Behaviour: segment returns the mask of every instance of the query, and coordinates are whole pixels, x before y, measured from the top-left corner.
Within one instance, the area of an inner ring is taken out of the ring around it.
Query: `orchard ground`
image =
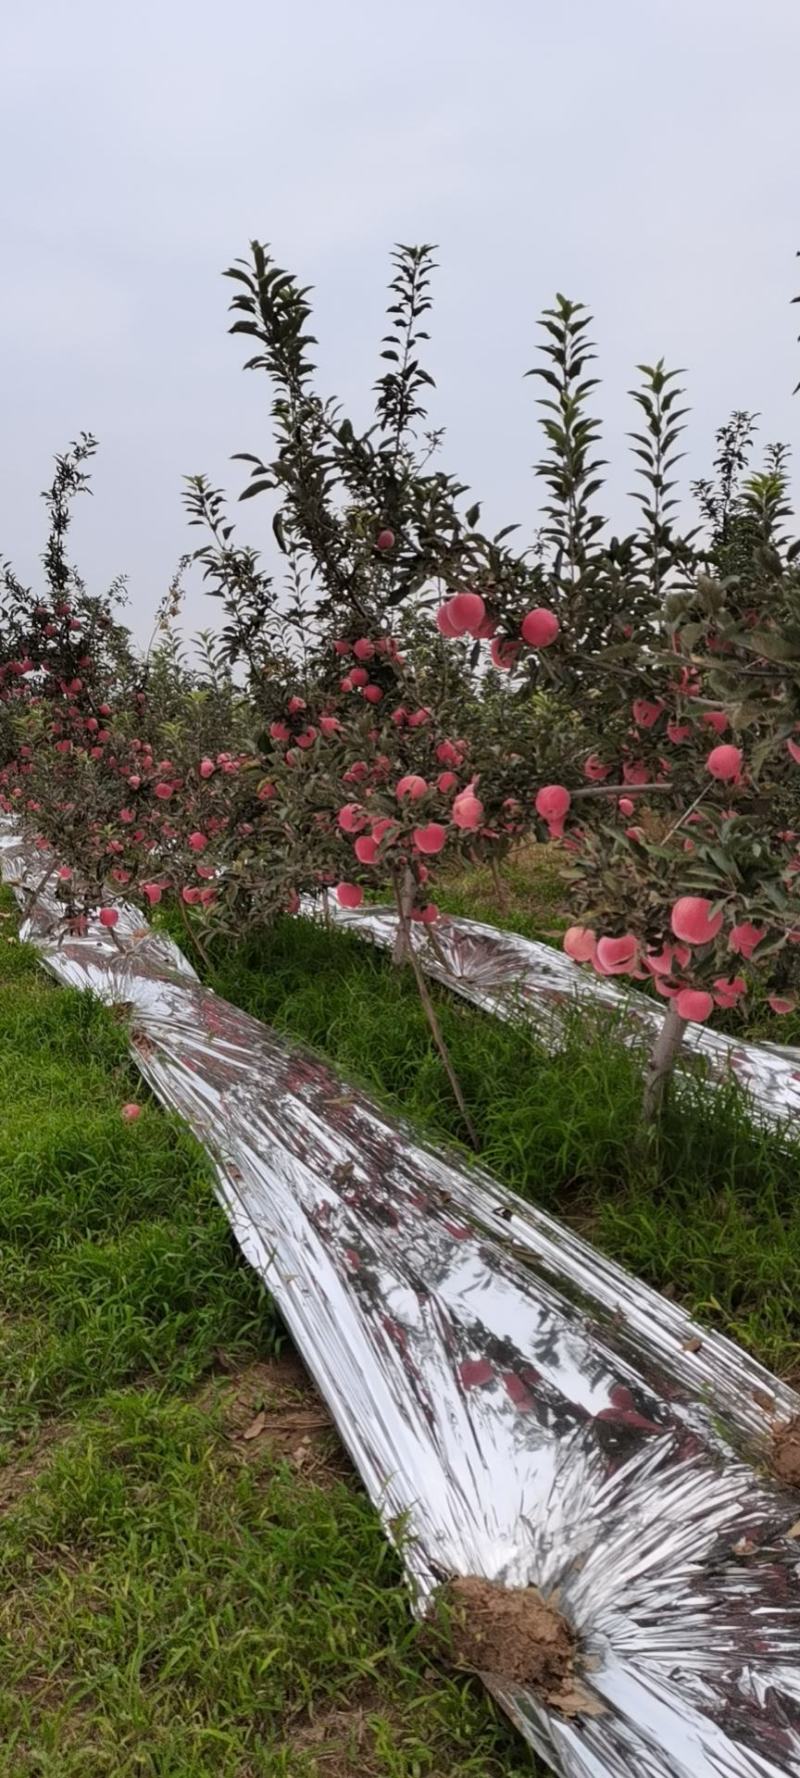
[[[0,1778],[268,1778],[523,1778],[532,1762],[477,1688],[431,1663],[409,1616],[399,1568],[259,1283],[238,1257],[201,1152],[149,1097],[127,1059],[123,1024],[83,996],[51,987],[32,952],[15,942],[15,914],[6,899],[0,924],[0,1178],[1,1402]],[[545,1207],[789,1378],[800,1373],[800,1213],[795,1184],[799,1155],[753,1127],[734,1091],[707,1099],[699,1080],[666,1115],[646,1166],[631,1139],[639,1114],[641,1077],[634,1057],[584,1021],[560,1056],[544,1055],[525,1028],[501,1025],[434,988],[437,1010],[480,1136],[482,1161],[508,1185]],[[410,974],[351,935],[285,919],[269,932],[213,954],[207,977],[222,994],[322,1053],[437,1139],[458,1141],[460,1121]],[[554,940],[564,898],[552,853],[526,849],[503,870],[503,906],[488,870],[449,877],[441,904]],[[144,1106],[136,1121],[122,1116],[131,1101]]]
[[[0,1089],[4,1111],[0,1139],[0,1515],[0,1775],[11,1778],[342,1778],[356,1769],[366,1778],[521,1778],[532,1768],[521,1746],[473,1683],[432,1667],[409,1615],[399,1567],[257,1279],[239,1259],[199,1148],[150,1099],[127,1061],[123,1025],[85,996],[51,986],[33,952],[13,941],[15,918],[6,897],[0,935]],[[141,1118],[125,1121],[122,1106],[141,1102]]]

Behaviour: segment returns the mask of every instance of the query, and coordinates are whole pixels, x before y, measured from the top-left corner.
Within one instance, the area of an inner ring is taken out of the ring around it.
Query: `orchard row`
[[[795,1007],[800,931],[800,546],[790,537],[786,450],[774,446],[757,472],[749,467],[754,421],[739,413],[720,432],[714,478],[694,485],[701,523],[681,525],[674,478],[684,414],[674,376],[661,365],[640,367],[634,452],[642,485],[637,528],[615,538],[594,508],[601,482],[587,311],[561,298],[543,317],[543,362],[536,366],[546,451],[537,469],[548,493],[540,528],[530,547],[517,543],[515,526],[489,537],[463,484],[434,466],[442,435],[426,430],[422,399],[431,380],[420,361],[432,266],[429,248],[398,250],[373,423],[362,433],[315,389],[307,293],[256,244],[250,260],[235,267],[234,332],[250,335],[272,388],[273,455],[252,457],[243,497],[268,496],[285,573],[269,575],[255,549],[240,545],[223,496],[200,477],[188,482],[189,521],[205,530],[196,556],[222,621],[190,667],[176,650],[172,627],[181,605],[179,576],[161,610],[158,643],[142,658],[121,621],[119,590],[92,596],[66,555],[72,501],[86,488],[94,441],[86,435],[55,465],[42,589],[30,591],[6,567],[0,591],[0,808],[19,817],[56,856],[65,925],[80,928],[92,906],[111,927],[119,894],[149,907],[174,898],[197,933],[246,930],[325,888],[353,908],[372,890],[395,895],[405,941],[410,920],[437,925],[436,879],[454,859],[496,860],[531,833],[563,850],[568,953],[585,968],[650,984],[664,1000],[674,1031],[739,1003],[756,982],[777,1013]]]

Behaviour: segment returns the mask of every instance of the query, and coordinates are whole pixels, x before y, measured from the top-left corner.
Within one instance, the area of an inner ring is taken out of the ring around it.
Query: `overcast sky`
[[[0,28],[2,463],[0,478],[0,552],[32,577],[44,534],[40,499],[52,455],[82,428],[100,437],[94,500],[81,505],[74,550],[92,587],[128,573],[133,627],[143,641],[179,554],[196,539],[181,513],[181,475],[202,470],[237,492],[244,483],[234,450],[269,451],[268,389],[263,376],[241,372],[242,341],[226,336],[229,285],[219,274],[256,236],[271,242],[279,261],[314,285],[321,388],[339,394],[356,424],[369,419],[390,247],[396,239],[440,244],[429,363],[438,383],[432,418],[448,428],[443,461],[477,492],[489,523],[537,522],[535,385],[522,376],[535,359],[536,315],[558,289],[591,305],[596,321],[611,512],[621,528],[632,474],[623,449],[634,363],[659,357],[686,368],[692,410],[686,478],[707,467],[715,428],[734,406],[761,410],[764,439],[799,437],[799,309],[788,306],[799,286],[800,0],[401,0],[233,0],[135,0],[30,0],[6,7]],[[267,499],[240,508],[243,535],[270,548]],[[214,621],[215,604],[193,588],[187,612],[191,629]]]

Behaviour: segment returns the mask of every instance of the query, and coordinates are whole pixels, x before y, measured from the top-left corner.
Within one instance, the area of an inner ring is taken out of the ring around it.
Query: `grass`
[[[477,1687],[430,1669],[397,1566],[357,1481],[330,1454],[330,1432],[297,1439],[315,1398],[300,1380],[287,1412],[284,1387],[273,1393],[284,1337],[270,1300],[237,1255],[200,1150],[151,1100],[127,1061],[123,1027],[88,997],[49,985],[33,953],[13,941],[6,900],[0,936],[0,1572],[0,1778],[327,1778],[524,1778],[532,1762]],[[250,1436],[243,1440],[229,1411],[255,1373],[263,1380],[245,1408]],[[122,1122],[120,1105],[138,1098],[145,1109],[135,1125]]]
[[[564,914],[564,890],[558,851],[546,845],[527,842],[520,845],[505,860],[496,879],[488,864],[450,867],[437,885],[436,899],[443,908],[454,914],[466,916],[500,927],[506,927],[526,937],[553,943],[569,923]]]
[[[41,1415],[86,1399],[143,1372],[187,1388],[207,1370],[220,1341],[245,1350],[279,1336],[275,1314],[253,1278],[236,1264],[228,1225],[213,1199],[209,1172],[199,1151],[181,1128],[148,1103],[135,1130],[121,1122],[120,1105],[143,1094],[127,1061],[124,1031],[108,1012],[79,992],[52,990],[31,952],[5,944],[0,962],[0,1294],[5,1315],[0,1334],[0,1435],[35,1425]]]
[[[108,1396],[102,1417],[82,1422],[7,1520],[0,1575],[7,1601],[2,1620],[6,1672],[0,1690],[1,1771],[67,1778],[147,1772],[170,1778],[200,1778],[209,1773],[263,1778],[313,1773],[314,1731],[320,1732],[321,1778],[359,1770],[406,1778],[425,1773],[480,1778],[531,1770],[475,1691],[427,1674],[393,1561],[362,1495],[351,1485],[300,1484],[285,1462],[230,1463],[210,1412],[152,1388]]]

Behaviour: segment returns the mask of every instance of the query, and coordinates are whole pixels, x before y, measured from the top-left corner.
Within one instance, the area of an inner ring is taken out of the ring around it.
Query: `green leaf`
[[[775,662],[796,663],[800,662],[800,650],[796,642],[788,641],[784,637],[773,632],[757,631],[753,630],[746,635],[745,644],[751,651]]]
[[[239,500],[244,501],[264,492],[274,490],[277,484],[273,479],[262,479],[250,483],[239,495]]]

